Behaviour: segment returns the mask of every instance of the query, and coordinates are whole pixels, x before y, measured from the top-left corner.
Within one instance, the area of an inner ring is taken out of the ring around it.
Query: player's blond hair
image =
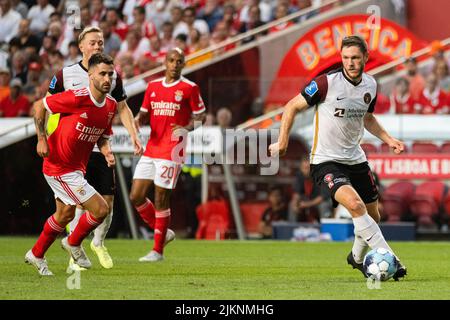
[[[103,34],[102,30],[98,27],[94,26],[90,26],[83,29],[83,30],[78,37],[78,44],[82,43],[81,42],[85,37],[88,33],[93,33],[93,32],[97,33],[101,33],[103,36]]]

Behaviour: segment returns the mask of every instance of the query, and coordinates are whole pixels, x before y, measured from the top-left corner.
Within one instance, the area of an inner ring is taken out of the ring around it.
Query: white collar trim
[[[105,99],[100,103],[97,101],[96,100],[93,96],[91,92],[89,87],[87,87],[87,91],[88,90],[91,101],[93,102],[96,107],[100,107],[99,108],[104,106],[106,102],[106,96]]]
[[[165,77],[162,81],[162,85],[167,88],[172,87],[178,84],[182,79],[181,75],[180,78],[176,81],[171,83],[167,83],[166,80],[166,79]]]

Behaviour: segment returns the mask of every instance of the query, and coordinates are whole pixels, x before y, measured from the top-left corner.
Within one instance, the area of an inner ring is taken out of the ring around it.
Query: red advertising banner
[[[426,154],[384,155],[375,155],[368,155],[368,160],[371,168],[379,175],[380,179],[450,179],[450,154],[436,154],[432,155]]]
[[[341,62],[340,51],[341,42],[344,37],[352,34],[361,36],[368,42],[369,60],[366,66],[366,71],[401,57],[409,57],[411,53],[427,46],[427,42],[420,39],[405,28],[389,20],[380,18],[378,28],[371,25],[372,19],[370,15],[357,14],[338,17],[327,21],[315,27],[302,36],[290,49],[286,54],[281,64],[276,77],[273,81],[265,104],[284,104],[300,92],[301,88],[314,77],[325,71],[339,66]],[[296,82],[296,86],[290,87],[284,79],[291,79]]]

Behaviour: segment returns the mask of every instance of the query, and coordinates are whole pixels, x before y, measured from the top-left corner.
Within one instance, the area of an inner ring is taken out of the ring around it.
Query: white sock
[[[384,238],[379,227],[373,218],[366,212],[365,214],[359,217],[353,218],[353,222],[355,227],[355,234],[360,237],[373,249],[383,248],[392,252],[394,252],[387,243]]]
[[[75,216],[73,220],[69,223],[69,229],[70,233],[72,233],[77,225],[81,216],[82,216],[85,211],[85,209],[76,207]]]
[[[363,261],[365,255],[369,247],[365,241],[358,235],[355,232],[355,237],[353,245],[352,250],[353,257],[356,263],[361,264]]]
[[[101,224],[94,230],[94,235],[93,242],[96,247],[101,246],[102,246],[105,239],[108,231],[109,231],[112,221],[113,211],[111,210],[110,214],[108,214]]]

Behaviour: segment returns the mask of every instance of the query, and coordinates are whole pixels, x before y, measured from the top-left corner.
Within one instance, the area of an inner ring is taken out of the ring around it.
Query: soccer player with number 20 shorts
[[[163,249],[166,244],[175,238],[174,231],[168,229],[171,214],[170,205],[170,194],[176,185],[183,161],[185,144],[187,137],[187,132],[202,124],[205,119],[205,107],[199,91],[199,87],[194,83],[181,76],[181,72],[185,64],[185,58],[182,49],[176,48],[167,53],[165,60],[165,77],[150,82],[146,90],[142,106],[136,120],[138,124],[142,124],[144,119],[150,119],[151,134],[144,153],[135,169],[130,196],[130,200],[142,218],[154,232],[154,246],[150,253],[138,260],[142,262],[155,262],[163,259]],[[148,192],[153,183],[155,187],[155,205],[147,197]]]
[[[38,138],[37,153],[44,158],[43,167],[44,176],[55,195],[56,207],[56,212],[45,221],[43,230],[33,248],[26,253],[25,258],[26,262],[36,267],[40,275],[47,276],[54,275],[49,269],[44,255],[59,234],[63,233],[66,226],[74,218],[76,206],[81,205],[86,211],[81,217],[76,227],[70,235],[62,239],[61,245],[81,268],[90,268],[91,264],[81,244],[84,238],[100,224],[109,213],[109,206],[102,196],[84,179],[88,159],[96,143],[109,166],[115,166],[115,159],[110,147],[109,138],[112,133],[111,126],[113,118],[117,108],[117,101],[109,95],[114,72],[113,61],[111,57],[99,53],[93,55],[89,60],[88,66],[89,78],[89,87],[75,90],[70,90],[51,96],[46,97],[35,104],[35,112],[34,116]],[[45,126],[45,119],[47,110],[51,114],[60,113],[60,123],[54,133],[47,138]]]

